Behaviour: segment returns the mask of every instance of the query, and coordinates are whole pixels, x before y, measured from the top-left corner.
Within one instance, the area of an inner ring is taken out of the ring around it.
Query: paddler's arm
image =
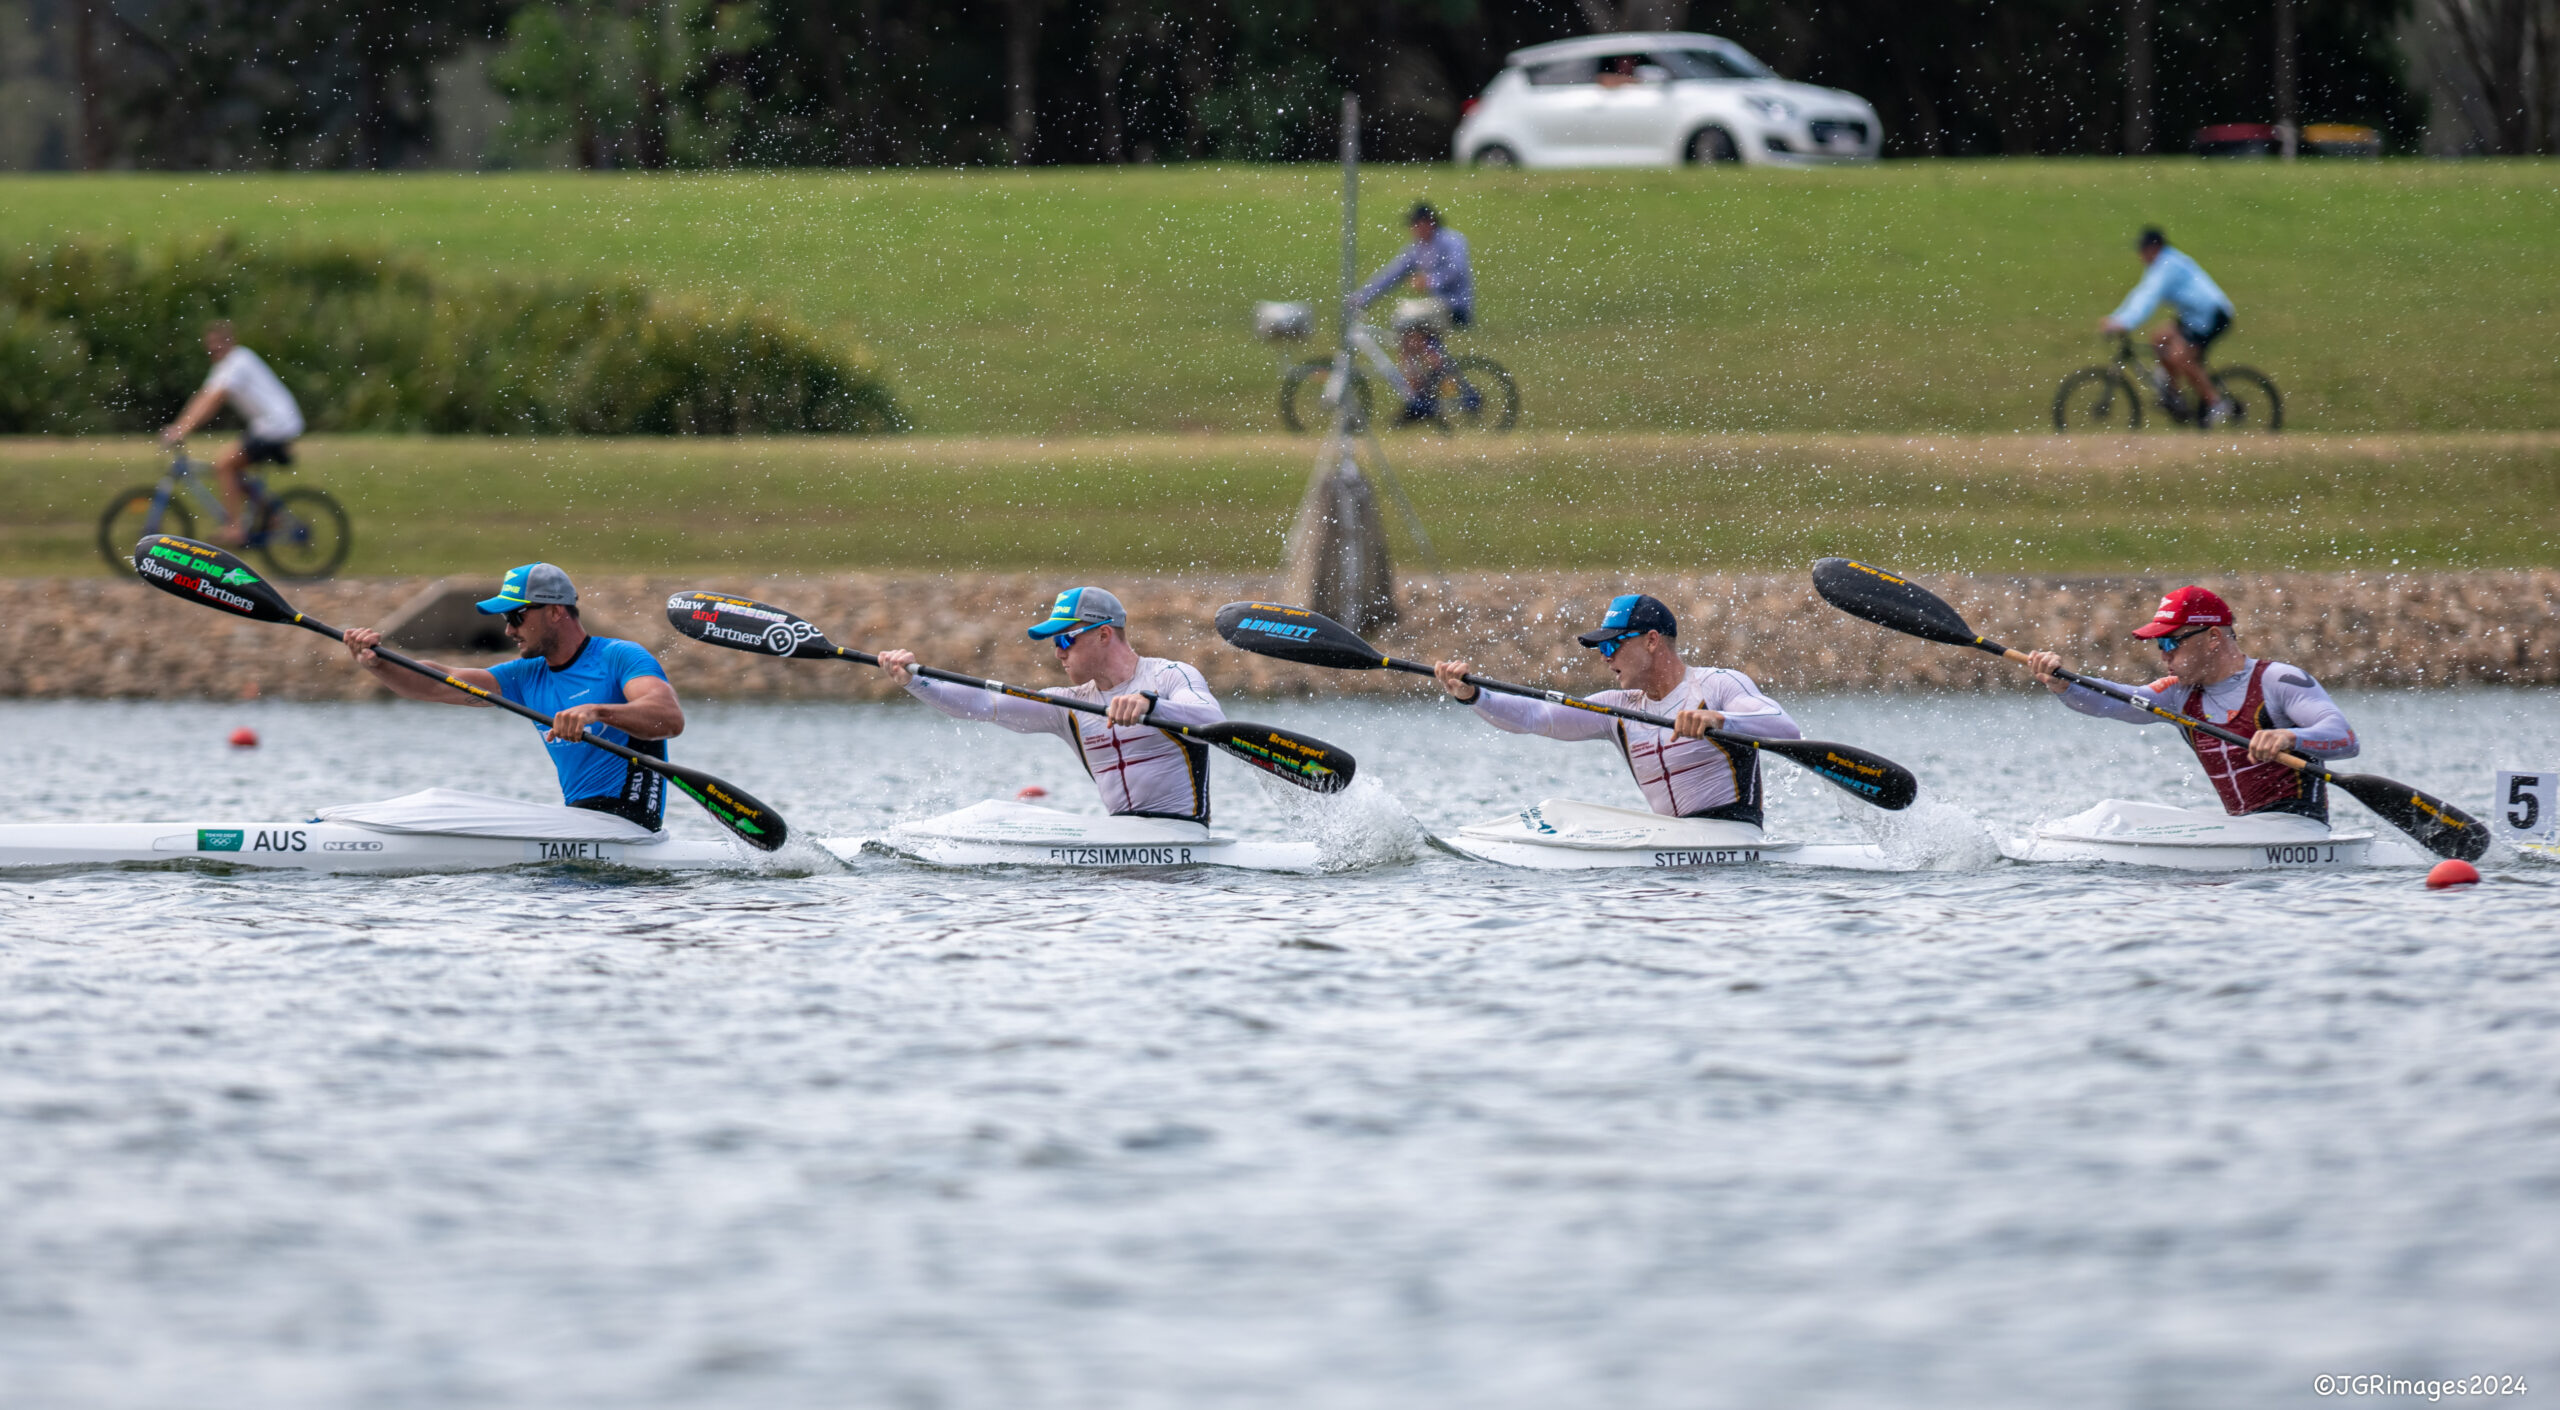
[[[1150,717],[1160,722],[1198,727],[1225,721],[1224,712],[1195,668],[1183,663],[1173,663],[1172,668],[1159,682],[1159,688],[1153,696],[1142,693],[1125,693],[1114,697],[1109,704],[1111,722],[1129,726]]]
[[[373,649],[383,642],[380,632],[366,628],[347,628],[343,638],[355,662],[395,695],[417,701],[489,708],[487,701],[381,660]],[[422,665],[497,694],[500,686],[495,676],[485,669],[448,667],[435,662],[421,660]]]
[[[2265,683],[2265,695],[2271,717],[2293,722],[2289,728],[2262,730],[2251,738],[2250,755],[2255,760],[2266,763],[2282,752],[2331,761],[2355,757],[2360,751],[2360,742],[2337,704],[2319,683],[2297,667],[2279,665],[2269,668]]]
[[[902,648],[879,652],[880,665],[913,697],[941,713],[959,719],[995,723],[1014,732],[1057,734],[1072,738],[1072,725],[1067,722],[1068,712],[1061,707],[1036,703],[975,688],[931,680],[914,674],[915,656]]]
[[[2116,698],[2062,679],[2053,673],[2062,667],[2061,657],[2051,652],[2029,653],[2028,661],[2039,682],[2059,697],[2063,704],[2077,713],[2139,725],[2158,722],[2158,717]],[[2140,687],[2125,687],[2130,691]]]
[[[681,734],[685,726],[682,708],[670,682],[654,675],[637,675],[622,683],[626,701],[618,704],[580,704],[555,712],[553,728],[544,736],[549,740],[567,742],[581,738],[589,724],[600,723],[642,740],[664,740]]]
[[[1720,669],[1710,674],[1703,699],[1714,706],[1685,709],[1676,714],[1677,734],[1683,738],[1701,738],[1708,728],[1758,739],[1802,739],[1803,732],[1782,707],[1758,692],[1755,682],[1739,671]]]
[[[1461,679],[1473,669],[1466,661],[1446,661],[1435,664],[1434,675],[1451,698],[1473,706],[1477,714],[1492,726],[1510,733],[1530,734],[1570,741],[1608,738],[1614,729],[1613,718],[1593,711],[1512,695],[1481,690]]]

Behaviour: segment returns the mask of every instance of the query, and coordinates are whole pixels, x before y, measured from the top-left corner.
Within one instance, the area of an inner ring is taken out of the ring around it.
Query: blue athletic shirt
[[[644,676],[668,679],[661,665],[645,648],[631,641],[590,636],[567,668],[553,670],[543,658],[522,658],[490,667],[503,697],[549,715],[577,704],[626,704],[625,682]],[[654,787],[657,776],[603,750],[581,743],[545,742],[567,802],[600,797],[624,797],[631,786],[643,780]],[[635,741],[624,731],[599,723],[594,733],[659,759],[665,758],[664,741]]]

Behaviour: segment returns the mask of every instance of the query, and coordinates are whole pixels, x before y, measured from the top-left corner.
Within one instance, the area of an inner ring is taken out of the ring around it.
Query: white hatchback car
[[[1557,41],[1512,52],[1503,71],[1467,109],[1454,137],[1453,154],[1460,163],[1489,166],[1655,166],[1715,162],[1804,165],[1874,160],[1882,140],[1876,112],[1866,101],[1849,92],[1784,81],[1742,48],[1718,37],[1686,33],[1615,33]]]

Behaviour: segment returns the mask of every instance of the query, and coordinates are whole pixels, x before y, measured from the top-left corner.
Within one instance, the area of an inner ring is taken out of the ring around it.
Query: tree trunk
[[[105,167],[110,157],[106,123],[102,109],[103,95],[96,48],[96,0],[77,0],[74,18],[72,66],[78,101],[77,158],[82,170],[99,170]]]
[[[1036,65],[1042,0],[1007,0],[1008,24],[1005,47],[1006,80],[1009,102],[1007,134],[1013,165],[1026,165],[1031,160],[1036,132]]]
[[[664,83],[667,56],[666,13],[662,0],[640,0],[634,20],[639,30],[633,61],[638,70],[636,87],[639,103],[634,157],[637,165],[646,170],[661,170],[670,165],[670,102]]]
[[[2124,151],[2129,154],[2149,154],[2154,146],[2154,46],[2158,0],[2126,0],[2126,103],[2123,139]]]

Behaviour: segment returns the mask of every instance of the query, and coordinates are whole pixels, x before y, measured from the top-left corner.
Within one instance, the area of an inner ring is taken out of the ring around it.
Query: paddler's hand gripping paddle
[[[1388,656],[1335,620],[1300,607],[1260,602],[1238,602],[1219,609],[1215,628],[1229,644],[1250,652],[1312,666],[1350,670],[1385,669],[1429,677],[1432,667]],[[1917,777],[1898,764],[1865,750],[1840,744],[1801,740],[1762,739],[1721,730],[1708,730],[1707,736],[1720,742],[1765,751],[1806,768],[1863,801],[1886,810],[1906,809],[1916,797]],[[1551,691],[1509,683],[1470,673],[1462,678],[1480,689],[1520,696],[1669,729],[1677,728],[1673,719]]]
[[[680,632],[704,643],[767,656],[800,659],[838,659],[865,665],[880,665],[877,655],[834,645],[815,626],[789,612],[744,598],[706,590],[674,594],[667,602],[668,621]],[[1349,786],[1357,764],[1347,752],[1312,737],[1264,725],[1234,721],[1188,726],[1148,715],[1140,723],[1213,747],[1296,786],[1318,793],[1335,793]],[[1107,706],[920,665],[911,669],[922,677],[1091,714],[1108,716]]]
[[[214,545],[174,536],[156,535],[139,541],[132,556],[141,581],[164,592],[249,620],[288,624],[343,642],[344,632],[294,610],[277,591],[235,556]],[[581,741],[659,774],[702,807],[721,825],[749,845],[767,852],[779,849],[788,838],[788,825],[778,813],[735,787],[704,772],[657,759],[589,732]],[[552,717],[430,667],[386,646],[375,647],[376,657],[548,727]]]
[[[1909,579],[1866,564],[1836,557],[1819,560],[1811,572],[1816,589],[1825,600],[1847,614],[1926,640],[1974,649],[2021,663],[2029,661],[2028,654],[1978,635],[1950,605]],[[2486,852],[2491,839],[2487,828],[2458,807],[2424,792],[2380,776],[2337,773],[2323,763],[2286,752],[2275,759],[2284,766],[2330,782],[2438,856],[2474,862]],[[2252,741],[2235,731],[2165,708],[2113,683],[2058,669],[2055,676],[2144,710],[2162,719],[2244,748]]]

